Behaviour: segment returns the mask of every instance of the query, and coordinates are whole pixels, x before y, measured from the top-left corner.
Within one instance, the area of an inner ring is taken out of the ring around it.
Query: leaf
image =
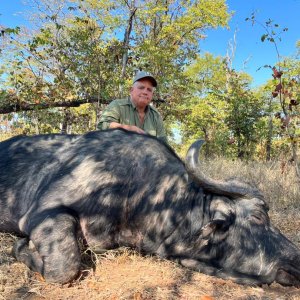
[[[276,117],[274,118],[280,119],[281,117],[281,113],[280,112],[276,112],[274,116]]]
[[[273,69],[273,77],[276,78],[281,78],[281,77],[283,73],[282,71],[278,71],[275,66],[274,68],[273,66],[272,71]]]
[[[235,143],[235,139],[234,138],[230,138],[227,142],[228,145],[234,144]]]
[[[10,34],[19,34],[20,30],[20,27],[18,26],[14,28],[5,28],[4,31],[5,33]]]
[[[282,90],[282,84],[280,83],[276,85],[275,91],[277,92],[281,90]]]
[[[267,34],[264,34],[261,36],[261,40],[263,43],[268,36]]]
[[[299,103],[296,99],[291,99],[290,102],[291,105],[297,106]]]

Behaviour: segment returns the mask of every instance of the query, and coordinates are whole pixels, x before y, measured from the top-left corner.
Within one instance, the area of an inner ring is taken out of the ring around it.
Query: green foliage
[[[181,119],[183,136],[184,140],[188,143],[197,138],[201,137],[206,140],[206,155],[220,155],[250,158],[254,158],[258,132],[258,124],[261,117],[262,102],[258,100],[250,90],[250,77],[243,73],[238,73],[228,68],[227,61],[221,57],[214,57],[210,54],[205,54],[198,58],[186,69],[185,74],[187,79],[189,96],[188,100],[177,107],[181,113],[178,114]]]
[[[300,72],[299,57],[288,58],[278,64],[276,74],[273,66],[264,66],[273,72],[274,78],[256,92],[251,87],[251,78],[247,73],[234,71],[228,57],[215,57],[208,53],[200,54],[200,43],[208,29],[227,26],[231,15],[224,0],[185,1],[177,0],[106,1],[102,0],[31,0],[35,10],[31,12],[37,27],[32,30],[21,28],[1,28],[1,50],[0,69],[2,88],[0,92],[0,110],[9,107],[36,107],[34,111],[24,111],[18,114],[9,114],[0,120],[0,124],[6,132],[33,134],[65,131],[71,133],[78,133],[94,130],[102,109],[112,99],[127,96],[134,72],[139,69],[147,69],[158,79],[159,85],[155,97],[155,104],[162,113],[171,142],[179,153],[184,153],[191,142],[200,136],[206,140],[205,152],[206,156],[223,155],[233,158],[264,158],[268,151],[272,157],[285,151],[290,139],[299,137],[299,92]],[[286,30],[270,20],[260,24],[264,30],[260,41],[273,43],[279,59],[277,44]],[[287,126],[282,129],[283,122],[277,115],[282,112],[288,117]],[[44,106],[62,103],[66,108],[39,109]],[[71,108],[66,107],[79,100],[84,100],[87,104]],[[258,22],[254,14],[246,20],[254,24]],[[267,147],[270,138],[273,144],[269,152]],[[298,41],[298,56],[300,46]]]
[[[142,1],[128,3],[124,6],[124,1],[85,1],[75,0],[71,1],[41,0],[35,3],[37,10],[36,19],[40,24],[33,34],[26,35],[26,31],[18,28],[12,29],[7,29],[5,34],[9,36],[5,49],[11,53],[4,62],[3,67],[6,74],[6,85],[13,88],[15,97],[3,98],[2,104],[27,104],[31,105],[67,101],[71,102],[78,99],[94,97],[98,99],[98,107],[114,98],[127,96],[132,76],[137,69],[146,69],[154,74],[158,78],[160,85],[157,97],[169,100],[171,105],[181,101],[180,95],[185,94],[185,85],[183,71],[186,64],[193,58],[199,49],[199,39],[203,38],[204,29],[226,26],[230,16],[224,0],[213,1],[171,1],[167,3],[163,1]],[[126,29],[129,24],[134,28],[125,43]],[[165,116],[170,115],[171,111],[166,108]],[[128,17],[136,10],[132,20]],[[124,63],[127,68],[124,74]]]

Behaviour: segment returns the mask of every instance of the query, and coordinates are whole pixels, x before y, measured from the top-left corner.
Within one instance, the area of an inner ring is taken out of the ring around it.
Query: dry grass
[[[113,300],[130,299],[138,300],[147,299],[192,299],[205,300],[218,299],[222,300],[233,299],[249,300],[260,299],[281,299],[300,300],[300,289],[283,287],[277,284],[260,287],[250,287],[238,285],[232,282],[204,275],[181,267],[172,262],[153,257],[143,257],[133,251],[122,249],[118,251],[109,251],[104,255],[100,257],[95,271],[90,270],[85,279],[81,280],[69,285],[48,284],[43,281],[41,277],[30,271],[22,264],[18,263],[10,258],[0,265],[0,299],[12,300],[23,299],[90,299],[109,299]],[[12,246],[12,237],[2,234],[0,238],[8,246]]]
[[[267,201],[272,209],[285,209],[294,208],[300,209],[300,182],[295,173],[295,170],[291,164],[283,164],[283,162],[272,162],[268,163],[258,162],[252,162],[246,163],[239,160],[230,161],[220,158],[210,161],[204,161],[202,165],[204,173],[216,179],[236,178],[241,179],[259,188],[263,193]]]
[[[46,284],[41,277],[31,271],[23,264],[16,262],[10,254],[11,249],[16,236],[0,233],[0,299],[14,300],[21,299],[80,299],[109,299],[113,300],[130,299],[138,300],[147,299],[195,299],[199,300],[226,299],[254,300],[259,299],[278,299],[300,300],[300,290],[292,287],[283,287],[277,284],[273,284],[269,286],[257,287],[242,286],[232,282],[208,276],[183,268],[172,262],[153,257],[142,257],[137,253],[128,249],[121,249],[117,251],[109,251],[102,255],[93,256],[96,260],[96,270],[87,269],[83,278],[69,285]],[[299,210],[300,195],[299,186],[294,181],[292,171],[282,174],[279,165],[245,164],[238,162],[228,162],[221,159],[209,164],[205,163],[203,167],[205,172],[219,178],[236,177],[242,177],[247,181],[259,185],[271,206],[270,215],[274,224],[293,241],[300,247],[300,225]],[[84,258],[88,254],[83,254]]]

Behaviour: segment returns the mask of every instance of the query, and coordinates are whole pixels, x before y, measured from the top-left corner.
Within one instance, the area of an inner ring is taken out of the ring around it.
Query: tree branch
[[[39,104],[25,103],[23,102],[11,104],[12,103],[5,104],[1,104],[0,107],[0,114],[8,114],[13,112],[28,111],[39,110],[58,107],[78,107],[83,104],[90,103],[98,103],[99,99],[98,97],[89,97],[87,98],[70,101],[58,101],[50,103],[37,103]],[[104,104],[107,104],[111,101],[109,100],[100,99],[100,101],[100,102]]]

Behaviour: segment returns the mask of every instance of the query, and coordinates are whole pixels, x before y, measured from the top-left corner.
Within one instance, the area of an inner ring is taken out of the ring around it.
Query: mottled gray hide
[[[41,273],[47,281],[65,283],[77,277],[81,267],[81,261],[78,238],[83,237],[91,249],[110,249],[122,246],[132,247],[144,253],[155,254],[168,259],[176,260],[185,266],[204,273],[230,279],[246,284],[261,284],[276,281],[284,285],[300,285],[300,250],[270,224],[266,203],[258,191],[241,182],[219,182],[201,175],[198,159],[202,141],[196,141],[189,149],[185,162],[181,161],[171,148],[155,138],[121,130],[108,130],[79,135],[42,135],[30,137],[16,137],[0,143],[0,231],[13,232],[23,236],[14,247],[14,256],[33,270]]]

